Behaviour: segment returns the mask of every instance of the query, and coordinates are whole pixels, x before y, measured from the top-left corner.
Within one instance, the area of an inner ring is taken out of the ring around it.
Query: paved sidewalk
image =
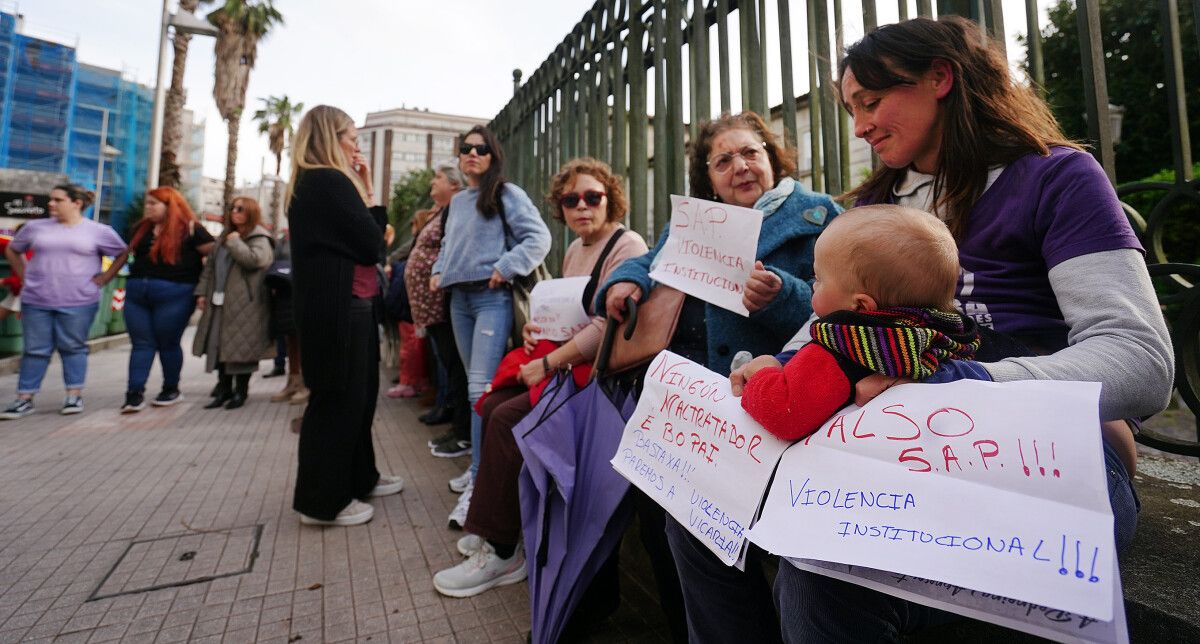
[[[32,417],[0,423],[0,641],[127,642],[331,642],[349,640],[380,642],[524,642],[530,626],[527,587],[523,582],[467,599],[444,599],[432,589],[431,574],[460,560],[453,543],[462,534],[446,529],[446,518],[456,499],[445,486],[468,462],[430,457],[425,441],[436,431],[417,422],[418,404],[381,397],[375,426],[379,469],[406,477],[404,493],[375,500],[376,518],[366,526],[350,528],[302,527],[291,507],[296,440],[287,423],[301,408],[267,401],[283,379],[252,378],[250,403],[238,411],[202,410],[215,377],[202,372],[202,361],[188,357],[183,380],[184,403],[121,417],[128,346],[99,351],[92,355],[83,415],[60,417],[61,373],[56,357]],[[636,564],[622,569],[623,602],[619,611],[586,634],[585,641],[664,641],[665,628],[644,574],[628,538],[621,557]],[[4,405],[15,388],[15,375],[0,376]],[[148,398],[157,393],[159,377],[156,365]],[[179,586],[182,581],[201,578],[211,580]]]

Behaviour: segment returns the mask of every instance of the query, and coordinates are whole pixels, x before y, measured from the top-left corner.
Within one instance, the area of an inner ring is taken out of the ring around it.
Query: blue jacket
[[[774,355],[798,330],[811,315],[811,291],[813,252],[816,239],[841,208],[827,195],[810,191],[797,183],[794,191],[774,214],[765,219],[759,237],[756,258],[782,279],[782,289],[771,303],[746,317],[711,304],[705,306],[707,326],[708,369],[728,376],[732,358],[738,351],[745,350],[754,355]],[[633,282],[647,295],[653,284],[648,275],[651,263],[667,239],[669,223],[652,250],[641,257],[630,259],[614,270],[610,278],[598,292],[595,304],[596,310],[602,315],[608,288],[619,281]]]
[[[477,211],[476,202],[479,192],[477,188],[468,188],[455,194],[450,203],[440,253],[432,268],[432,275],[441,274],[441,288],[456,284],[490,279],[493,269],[510,281],[515,277],[528,275],[542,263],[551,248],[551,235],[539,212],[524,191],[512,183],[505,183],[500,196],[504,211],[504,216],[515,239],[506,239],[500,213],[486,218]]]

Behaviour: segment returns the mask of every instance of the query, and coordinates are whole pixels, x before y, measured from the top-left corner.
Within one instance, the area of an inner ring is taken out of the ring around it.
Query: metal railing
[[[1001,0],[864,0],[855,4],[836,0],[806,0],[802,2],[755,0],[598,0],[524,84],[519,71],[514,71],[514,96],[490,123],[510,154],[510,178],[534,195],[544,194],[561,163],[584,154],[607,161],[616,173],[626,176],[631,209],[628,225],[652,242],[669,215],[669,194],[686,194],[685,155],[688,141],[702,122],[724,111],[753,110],[764,116],[800,156],[799,178],[813,189],[837,195],[860,182],[875,161],[866,147],[853,138],[846,111],[840,109],[833,85],[834,68],[843,47],[845,5],[857,4],[865,32],[878,25],[881,10],[900,19],[956,14],[974,19],[985,33],[1005,42],[1005,17]],[[1191,286],[1200,276],[1192,257],[1169,262],[1163,250],[1162,230],[1184,202],[1200,202],[1200,183],[1192,179],[1177,0],[1157,0],[1166,63],[1175,179],[1173,184],[1130,184],[1117,188],[1122,198],[1145,189],[1168,193],[1146,216],[1128,209],[1148,251],[1152,274],[1161,282],[1160,297],[1174,336],[1178,356],[1177,383],[1183,399],[1193,411],[1200,411],[1200,298]],[[1098,0],[1077,0],[1077,25],[1089,144],[1111,181],[1116,175]],[[1026,0],[1024,16],[1030,81],[1041,87],[1044,78],[1037,0]],[[1200,455],[1198,440],[1145,434],[1141,439],[1157,448]],[[549,262],[556,270],[570,234],[561,223],[547,217],[556,240]],[[798,65],[807,64],[810,92],[797,98],[793,80]],[[807,49],[796,50],[795,24],[802,15]],[[767,99],[774,94],[781,98],[773,107]],[[1200,17],[1200,0],[1192,1]]]

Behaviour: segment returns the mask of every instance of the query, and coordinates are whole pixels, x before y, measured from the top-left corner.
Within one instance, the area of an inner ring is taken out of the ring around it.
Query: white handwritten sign
[[[669,285],[714,305],[748,316],[749,312],[742,303],[744,288],[754,265],[763,216],[761,211],[671,194],[672,212],[669,236],[652,263],[649,275],[653,280]]]
[[[541,327],[541,331],[532,335],[536,339],[547,339],[560,342],[569,340],[579,331],[592,322],[582,304],[582,295],[591,277],[581,276],[538,281],[530,295],[530,307],[531,321]]]
[[[773,437],[743,411],[738,398],[732,396],[727,378],[666,350],[653,359],[645,379],[644,389],[612,461],[614,468],[661,505],[729,566],[738,562],[746,545],[745,530],[760,505],[773,469],[788,443]]]
[[[807,439],[789,448],[782,458],[761,517],[748,536],[755,544],[782,556],[808,558],[894,571],[1045,605],[1102,620],[1112,620],[1115,552],[1112,515],[1108,500],[1098,418],[1099,384],[1038,381],[1002,383],[964,381],[935,385],[909,384],[888,390],[865,407],[848,406]]]
[[[1067,643],[1129,644],[1129,637],[1119,576],[1114,572],[1113,620],[1103,621],[1051,607],[973,590],[942,582],[868,568],[810,560],[791,559],[787,561],[798,568],[863,586],[881,592],[938,609],[1003,626],[1055,641]]]

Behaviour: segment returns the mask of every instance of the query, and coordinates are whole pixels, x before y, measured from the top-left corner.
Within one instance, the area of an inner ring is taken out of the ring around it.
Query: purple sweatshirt
[[[110,226],[85,219],[70,227],[51,218],[30,221],[21,228],[8,246],[20,254],[32,249],[33,256],[26,265],[21,299],[23,304],[49,308],[86,306],[98,302],[100,288],[91,279],[101,271],[101,256],[114,256],[125,250],[126,244]]]

